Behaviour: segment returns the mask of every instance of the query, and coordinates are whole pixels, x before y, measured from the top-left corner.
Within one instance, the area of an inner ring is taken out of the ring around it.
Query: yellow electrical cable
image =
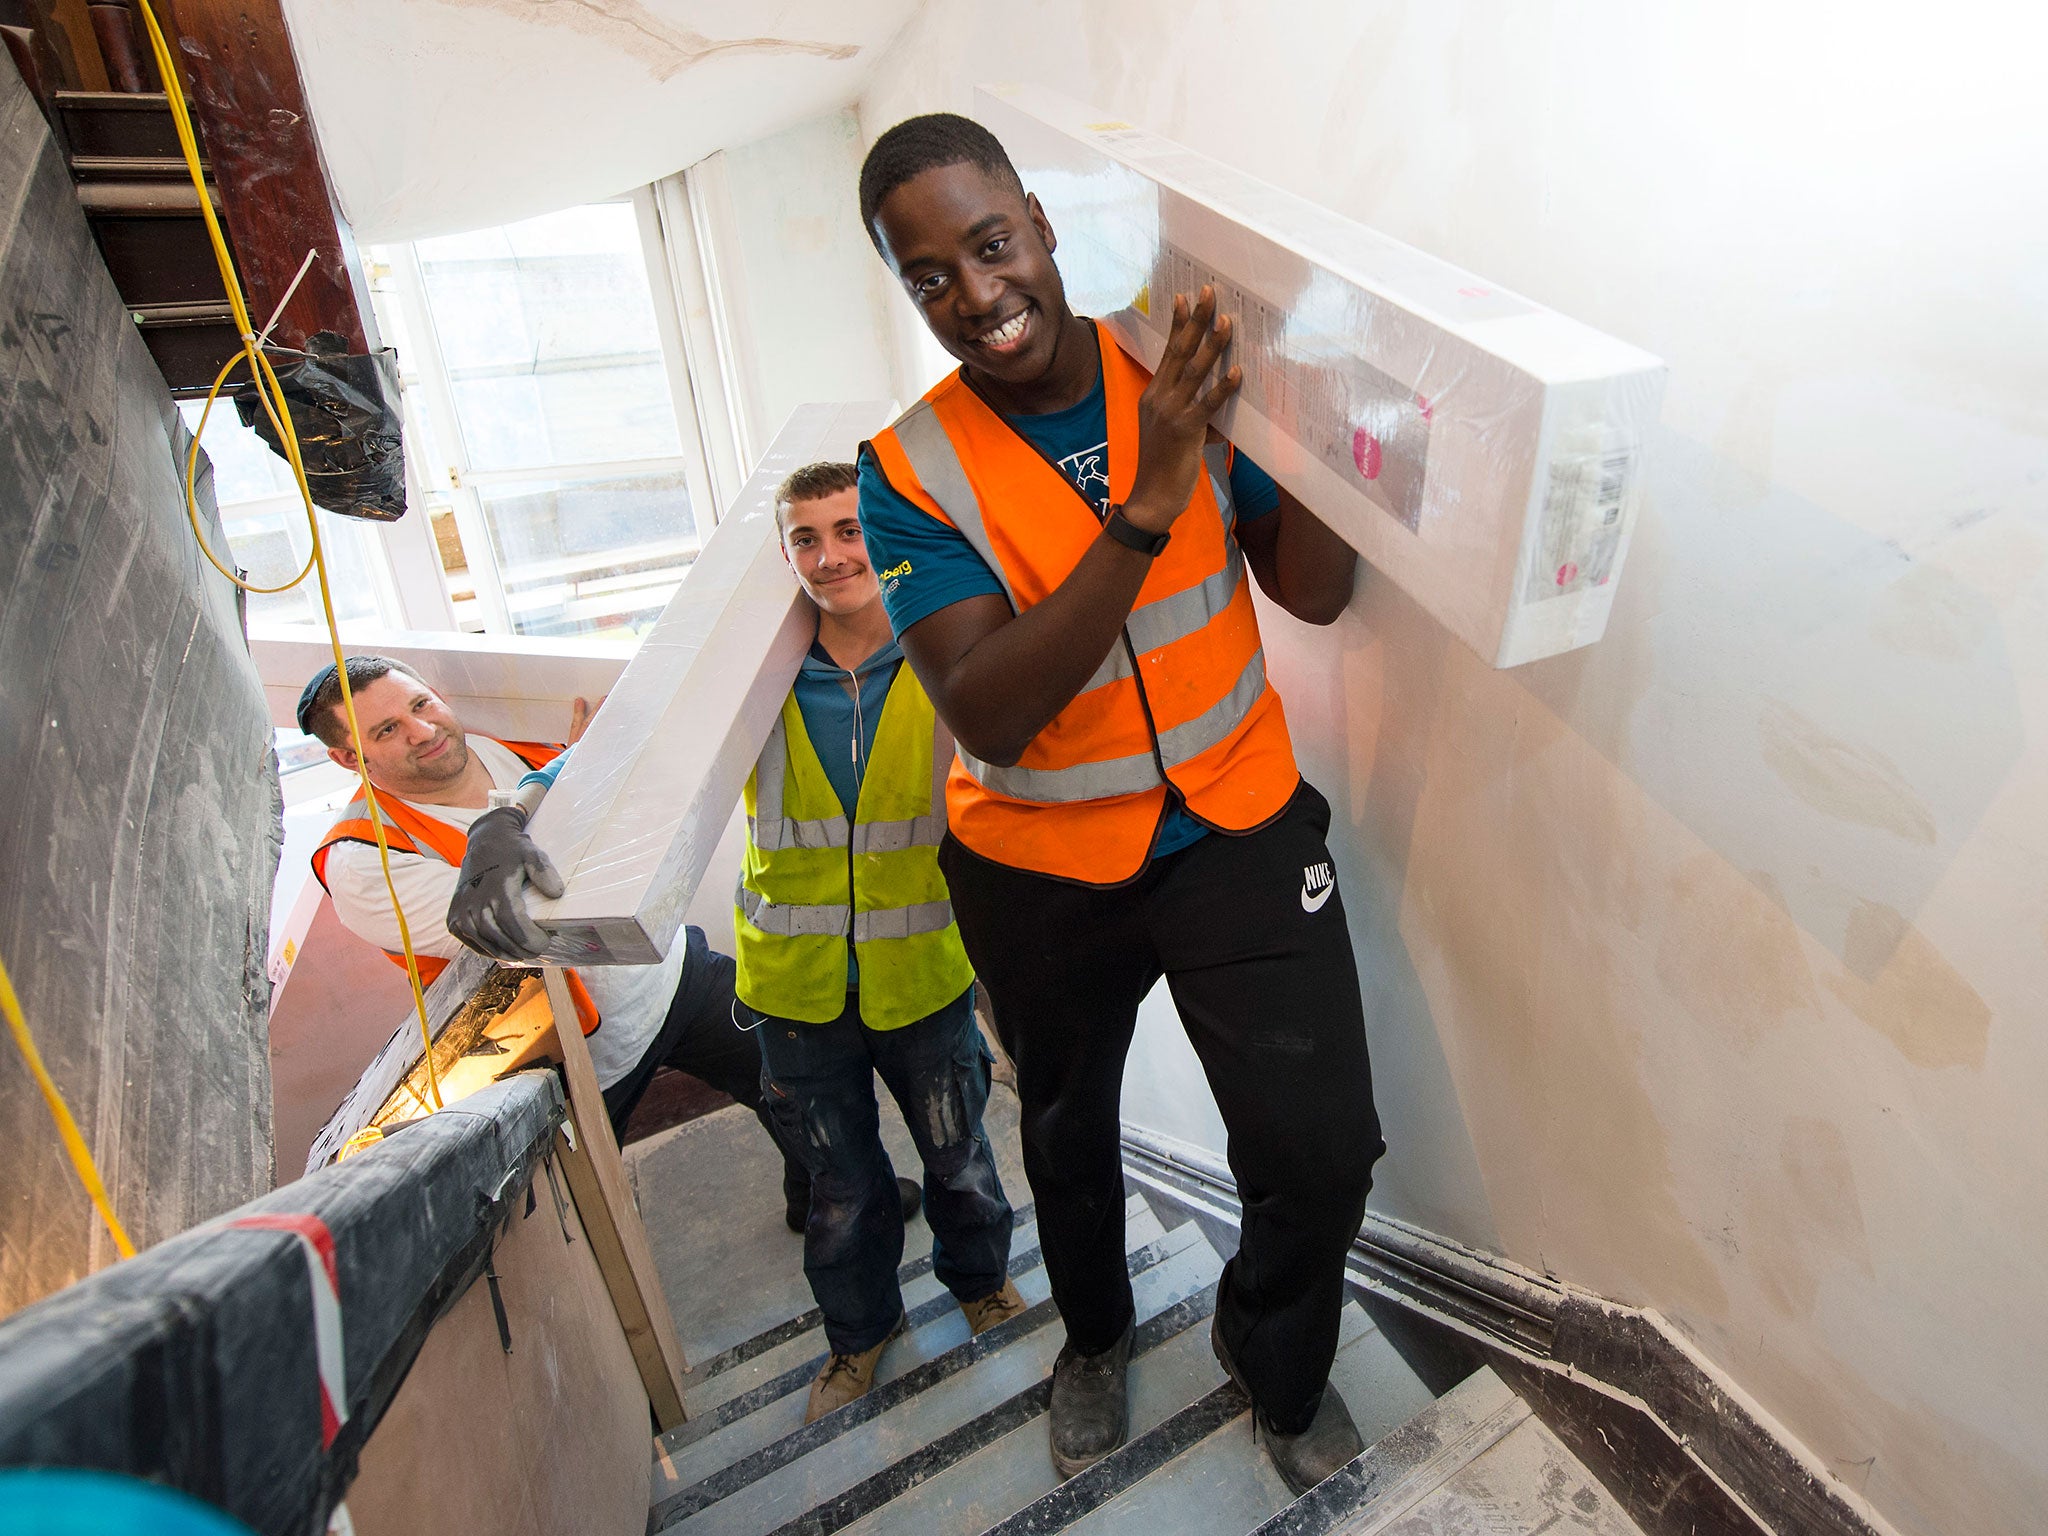
[[[175,62],[150,0],[139,0],[138,4],[164,86],[181,149],[213,251],[258,396],[282,443],[306,512],[312,552],[309,563],[317,582],[359,777],[401,943],[420,1028],[429,1087],[435,1109],[442,1106],[421,979],[408,925],[391,873],[384,817],[370,780],[344,654],[339,635],[317,515],[283,389],[256,336],[241,287],[205,182],[196,136]],[[198,443],[196,434],[187,474],[188,516],[199,531],[194,476]],[[202,535],[198,542],[208,561],[242,589],[260,593],[286,589],[253,587],[229,570],[207,549]],[[234,364],[234,360],[215,378],[201,426]],[[304,580],[304,570],[286,588]]]
[[[174,61],[149,0],[137,0],[172,112],[175,128],[243,348],[221,369],[208,393],[186,465],[187,514],[201,553],[218,572],[246,592],[267,596],[298,586],[310,574],[317,574],[321,604],[342,695],[342,702],[385,882],[398,927],[418,1022],[433,1110],[442,1106],[422,983],[408,925],[392,876],[383,815],[365,765],[365,754],[337,624],[318,521],[303,460],[282,387],[253,330],[244,295],[207,189],[188,107]],[[199,443],[219,393],[235,367],[247,358],[257,395],[284,448],[307,515],[312,551],[306,566],[288,582],[276,587],[254,586],[221,562],[206,543],[195,498]],[[44,1063],[3,962],[0,962],[0,1003],[16,1045],[42,1093],[70,1161],[123,1259],[132,1258],[136,1250],[114,1211],[90,1148]]]
[[[107,1228],[122,1259],[133,1257],[136,1251],[112,1207],[94,1159],[66,1103],[45,1066],[28,1027],[26,1019],[3,962],[0,962],[0,1011],[4,1011],[15,1042],[42,1093],[66,1151],[90,1199]]]

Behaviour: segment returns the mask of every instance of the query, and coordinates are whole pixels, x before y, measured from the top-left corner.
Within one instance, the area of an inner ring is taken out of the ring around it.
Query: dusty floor
[[[622,1153],[644,1216],[655,1259],[687,1359],[702,1360],[814,1306],[802,1269],[802,1240],[784,1225],[779,1155],[750,1112],[730,1105],[628,1145]],[[1016,1097],[1008,1087],[995,1086],[984,1120],[1012,1206],[1023,1207],[1031,1198],[1022,1170]],[[919,1160],[899,1112],[878,1081],[884,1142],[899,1175],[922,1179]],[[906,1231],[905,1259],[930,1251],[931,1233],[921,1215]]]

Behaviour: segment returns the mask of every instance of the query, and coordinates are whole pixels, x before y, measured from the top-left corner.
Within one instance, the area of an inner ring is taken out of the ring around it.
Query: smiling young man
[[[862,451],[859,510],[896,634],[960,750],[948,780],[949,835],[940,854],[963,936],[1018,1072],[1026,1168],[1038,1206],[1042,1249],[1069,1337],[1053,1373],[1051,1437],[1055,1466],[1070,1476],[1124,1440],[1134,1298],[1124,1264],[1118,1110],[1123,1068],[1141,999],[1164,975],[1223,1115],[1244,1212],[1241,1246],[1222,1278],[1211,1338],[1226,1369],[1247,1388],[1275,1467],[1300,1492],[1358,1452],[1359,1435],[1328,1379],[1343,1296],[1343,1265],[1380,1151],[1355,963],[1327,849],[1328,804],[1297,772],[1279,698],[1267,684],[1246,567],[1274,602],[1308,623],[1331,623],[1349,602],[1356,556],[1207,424],[1240,382],[1222,363],[1232,328],[1208,294],[1175,297],[1172,336],[1153,376],[1066,305],[1050,223],[991,134],[970,120],[940,113],[903,122],[877,139],[860,175],[862,222],[938,341],[962,366]]]
[[[878,1126],[877,1073],[899,1106],[923,1162],[935,1275],[954,1294],[976,1335],[1022,1312],[1025,1304],[1007,1273],[1012,1217],[981,1120],[990,1087],[990,1058],[973,1021],[971,969],[955,926],[936,855],[943,826],[942,781],[951,746],[892,635],[859,525],[854,466],[827,462],[796,470],[776,493],[783,552],[818,613],[817,636],[744,792],[749,834],[735,920],[739,1000],[755,1014],[766,1099],[787,1143],[801,1150],[814,1183],[804,1260],[831,1351],[810,1389],[807,1423],[863,1395],[905,1314],[897,1273],[905,1240]]]
[[[808,1423],[870,1391],[881,1356],[906,1316],[897,1272],[917,1186],[895,1178],[881,1139],[874,1081],[878,1073],[900,1107],[924,1167],[935,1276],[952,1292],[976,1335],[1025,1309],[1007,1268],[1013,1218],[982,1123],[991,1063],[973,1021],[972,978],[937,863],[948,740],[893,638],[860,530],[854,466],[824,462],[799,469],[778,488],[775,511],[784,554],[819,618],[816,638],[745,788],[748,840],[735,914],[736,998],[750,1012],[760,1090],[782,1145],[801,1160],[810,1183],[804,1258],[830,1350],[808,1393]],[[539,951],[543,938],[522,911],[525,876],[545,860],[522,832],[528,808],[508,807],[482,878],[490,899],[451,913],[451,926],[485,952],[512,961]],[[549,768],[527,775],[525,792],[544,793]]]

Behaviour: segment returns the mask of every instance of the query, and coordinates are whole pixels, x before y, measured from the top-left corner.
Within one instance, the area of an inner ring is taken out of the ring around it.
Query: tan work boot
[[[811,1385],[804,1420],[806,1425],[862,1397],[872,1388],[879,1360],[890,1341],[904,1329],[904,1318],[899,1316],[898,1322],[884,1339],[867,1350],[851,1355],[831,1354]]]
[[[960,1307],[970,1325],[972,1334],[977,1336],[1027,1310],[1027,1305],[1012,1280],[1006,1278],[1000,1290],[973,1302],[961,1302]]]

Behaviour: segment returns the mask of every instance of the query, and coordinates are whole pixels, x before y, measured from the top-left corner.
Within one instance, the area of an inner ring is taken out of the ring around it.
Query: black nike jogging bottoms
[[[1125,1268],[1119,1111],[1123,1072],[1140,1002],[1163,974],[1228,1128],[1228,1157],[1243,1205],[1242,1241],[1220,1284],[1217,1317],[1227,1347],[1274,1430],[1298,1433],[1314,1415],[1336,1349],[1346,1253],[1361,1224],[1373,1164],[1385,1149],[1373,1099],[1356,964],[1326,841],[1329,804],[1304,780],[1281,817],[1250,835],[1213,834],[1150,863],[1134,882],[1111,888],[1078,885],[982,860],[948,835],[940,853],[961,934],[991,1001],[998,1031],[1018,1070],[1024,1156],[1053,1294],[1075,1349],[1090,1354],[1112,1346],[1133,1317],[1133,1291]]]

